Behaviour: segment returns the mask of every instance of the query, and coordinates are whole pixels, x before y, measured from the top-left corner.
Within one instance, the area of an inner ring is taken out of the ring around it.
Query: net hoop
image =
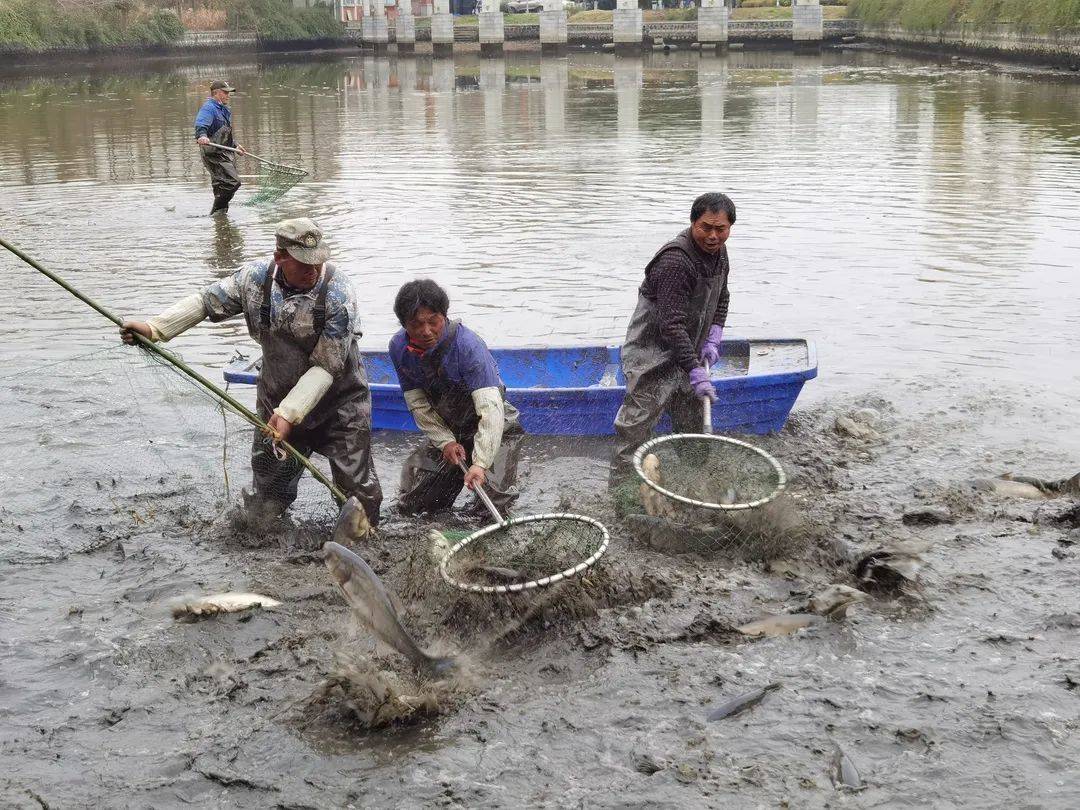
[[[647,441],[638,448],[633,457],[633,465],[638,477],[652,489],[667,497],[690,506],[719,511],[736,511],[749,509],[761,506],[773,500],[785,490],[787,483],[786,475],[780,463],[767,452],[746,442],[723,436],[701,433],[699,434],[673,434],[657,437]],[[777,484],[774,490],[766,497],[744,503],[722,504],[697,500],[671,491],[652,481],[645,475],[642,465],[644,458],[654,448],[662,444],[686,439],[694,439],[717,442],[736,446],[750,451],[765,459],[777,474]]]
[[[304,168],[273,162],[267,162],[266,165],[270,171],[288,175],[292,177],[303,178],[308,176],[309,172]]]
[[[607,528],[597,520],[586,516],[567,513],[546,513],[509,519],[500,524],[492,524],[468,535],[453,546],[440,563],[439,570],[444,581],[453,587],[467,592],[487,594],[513,593],[550,585],[581,574],[595,564],[607,550],[610,537]],[[586,523],[600,530],[602,539],[599,547],[590,557],[574,566],[554,574],[520,583],[514,583],[506,585],[481,585],[463,582],[450,575],[447,568],[454,556],[472,542],[511,526],[550,520],[569,520]]]

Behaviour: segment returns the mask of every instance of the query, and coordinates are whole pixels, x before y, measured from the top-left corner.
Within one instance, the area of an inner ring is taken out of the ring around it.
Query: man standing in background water
[[[203,163],[211,177],[214,201],[210,214],[228,210],[229,203],[241,184],[236,167],[236,153],[218,148],[212,144],[234,148],[242,155],[245,149],[234,142],[231,114],[229,107],[230,95],[235,89],[226,81],[217,79],[210,86],[210,96],[199,110],[194,123],[196,138],[201,147]]]

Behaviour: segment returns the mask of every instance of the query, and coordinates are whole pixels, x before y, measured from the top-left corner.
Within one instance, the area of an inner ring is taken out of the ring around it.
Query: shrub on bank
[[[850,0],[850,15],[869,24],[878,25],[898,24],[912,31],[936,31],[961,23],[970,23],[983,26],[999,23],[1011,23],[1021,27],[1044,31],[1056,29],[1080,29],[1080,0]]]
[[[51,48],[98,49],[112,46],[165,44],[173,41],[184,35],[184,28],[177,16],[169,10],[147,8],[130,0],[121,0],[88,6],[61,4],[55,0],[1,0],[0,5],[0,50],[33,50]]]
[[[289,0],[225,0],[222,4],[226,10],[229,27],[234,30],[255,31],[261,39],[276,40],[328,39],[344,37],[344,25],[334,17],[333,6],[323,4],[301,9],[294,8]]]

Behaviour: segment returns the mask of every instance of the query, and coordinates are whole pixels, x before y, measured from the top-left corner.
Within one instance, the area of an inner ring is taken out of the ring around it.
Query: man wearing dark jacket
[[[210,87],[211,95],[199,110],[195,120],[195,135],[202,152],[202,160],[211,177],[214,200],[211,215],[221,211],[227,211],[232,198],[241,185],[235,162],[236,153],[217,147],[224,146],[236,149],[242,155],[245,149],[234,142],[231,113],[229,106],[230,94],[235,90],[226,80],[213,81]]]
[[[632,460],[635,450],[644,443],[665,410],[671,415],[673,426],[677,432],[702,432],[702,397],[717,398],[705,366],[717,363],[729,305],[728,278],[729,266],[725,244],[736,219],[735,205],[725,194],[709,193],[696,198],[691,207],[689,227],[659,249],[645,269],[645,279],[639,290],[638,303],[630,322],[620,359],[627,384],[626,396],[614,423],[617,440],[611,482],[616,485],[633,476]]]

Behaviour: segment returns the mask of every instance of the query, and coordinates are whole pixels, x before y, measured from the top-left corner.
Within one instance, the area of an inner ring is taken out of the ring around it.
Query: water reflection
[[[404,277],[437,276],[454,294],[454,308],[500,344],[614,342],[620,338],[643,264],[654,248],[683,224],[688,201],[704,188],[726,188],[740,205],[740,221],[733,243],[732,330],[808,335],[821,341],[824,365],[856,375],[876,375],[884,360],[895,374],[975,363],[1018,378],[1051,374],[1051,360],[1015,336],[1035,333],[1043,343],[1071,340],[1078,325],[1072,269],[1079,260],[1080,86],[906,61],[875,54],[742,51],[720,56],[678,52],[628,60],[591,52],[554,60],[510,53],[503,59],[351,59],[197,66],[67,78],[8,78],[0,82],[0,197],[6,237],[36,246],[37,253],[128,313],[156,311],[207,275],[164,272],[177,265],[223,272],[262,253],[279,218],[310,214],[328,231],[338,262],[362,290],[366,345],[379,346],[393,330],[392,295]],[[192,143],[191,120],[212,78],[223,74],[242,89],[233,102],[241,141],[253,151],[304,165],[312,176],[273,206],[235,207],[226,220],[206,219],[207,181]],[[189,358],[211,364],[229,352],[216,337],[242,332],[210,325],[186,339]],[[9,301],[0,307],[7,353],[29,346],[36,333]],[[55,318],[76,338],[97,333],[94,319],[57,299]],[[18,286],[28,282],[21,269],[0,258]],[[131,267],[121,278],[104,267]],[[120,221],[127,239],[113,238]]]
[[[242,230],[233,220],[226,216],[217,216],[212,218],[214,235],[213,244],[213,250],[207,257],[206,262],[210,267],[220,271],[222,276],[227,275],[243,264],[246,256],[245,243]]]

